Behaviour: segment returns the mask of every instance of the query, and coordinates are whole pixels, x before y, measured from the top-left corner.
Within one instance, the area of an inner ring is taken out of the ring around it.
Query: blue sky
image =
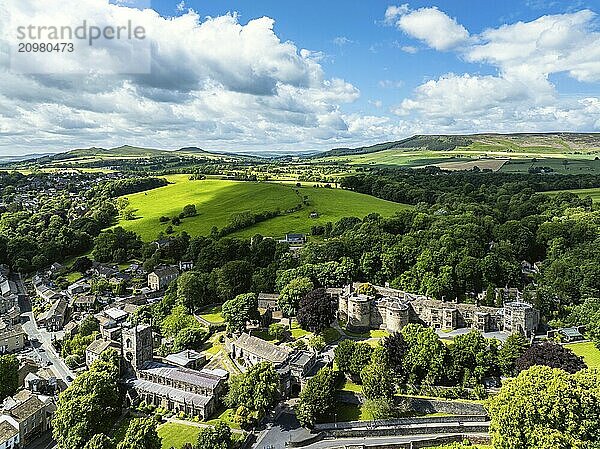
[[[600,131],[600,1],[416,1],[407,3],[373,0],[283,2],[268,0],[241,1],[155,0],[150,5],[156,13],[128,8],[125,0],[109,6],[105,0],[50,0],[24,12],[18,0],[12,1],[13,22],[18,23],[18,15],[56,18],[59,9],[65,20],[107,23],[126,16],[146,26],[153,49],[150,74],[119,73],[120,49],[111,43],[110,51],[93,55],[105,67],[115,68],[115,73],[99,74],[81,54],[71,55],[76,59],[49,67],[78,66],[77,74],[55,73],[31,75],[0,67],[0,153],[52,151],[78,147],[128,144],[168,148],[192,145],[223,151],[306,151],[367,144],[406,137],[418,133],[522,132],[529,131]],[[66,13],[69,1],[77,13]]]
[[[187,0],[184,7],[193,9],[203,16],[218,16],[230,12],[238,12],[242,24],[251,19],[267,16],[275,19],[275,32],[283,40],[290,40],[300,48],[323,52],[325,56],[321,64],[330,76],[340,77],[360,88],[363,97],[349,109],[376,112],[369,100],[383,102],[384,106],[391,107],[411,93],[413,89],[426,80],[433,79],[446,72],[492,74],[496,73],[496,68],[483,64],[466,62],[452,53],[432,50],[417,40],[384,23],[384,14],[388,6],[399,3],[378,0],[308,1],[301,2],[263,1]],[[577,11],[588,8],[600,13],[600,1],[528,1],[518,0],[494,1],[453,0],[449,1],[416,1],[408,3],[412,9],[435,6],[462,24],[473,34],[508,23],[534,20],[543,15]],[[575,82],[567,77],[556,77],[564,93],[600,92],[598,84],[586,84]],[[152,6],[164,16],[180,14],[176,6],[181,2],[153,0]],[[418,51],[413,54],[400,50],[402,46],[415,47]],[[384,89],[380,81],[389,81]],[[348,43],[340,44],[347,39]]]

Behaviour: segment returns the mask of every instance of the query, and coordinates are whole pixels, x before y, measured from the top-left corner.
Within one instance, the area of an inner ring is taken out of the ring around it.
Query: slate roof
[[[204,406],[209,403],[212,398],[194,393],[184,391],[165,385],[155,383],[140,379],[132,379],[130,382],[134,389],[139,392],[139,391],[146,392],[158,395],[158,396],[167,397],[178,402],[192,403],[196,406]]]
[[[99,355],[107,349],[114,346],[114,343],[105,340],[99,339],[98,340],[94,340],[86,349],[86,351],[88,351],[94,354]]]
[[[25,335],[25,332],[23,330],[21,325],[16,325],[12,326],[8,326],[4,327],[5,328],[0,327],[0,338],[7,338],[19,335]]]
[[[165,267],[156,268],[152,273],[156,274],[159,278],[161,278],[173,275],[177,275],[179,272],[177,268],[169,266],[165,266]]]
[[[191,362],[204,359],[205,357],[200,353],[196,351],[192,350],[184,350],[180,352],[173,354],[169,354],[165,359],[169,362],[178,365],[184,366]]]
[[[292,358],[290,362],[290,365],[298,366],[303,368],[307,365],[312,362],[313,358],[313,354],[307,351],[300,351],[296,353],[295,353]]]
[[[15,395],[15,399],[18,403],[10,409],[4,411],[13,417],[19,422],[24,421],[37,412],[45,407],[45,404],[36,396],[27,391],[24,393]]]
[[[198,371],[164,364],[157,362],[146,362],[142,368],[141,372],[162,378],[185,383],[201,387],[215,389],[221,380],[219,376],[205,372]]]
[[[0,444],[4,443],[19,434],[19,430],[7,421],[2,421],[0,424]]]
[[[269,361],[275,364],[279,363],[283,363],[289,358],[289,353],[284,349],[259,338],[250,335],[244,332],[234,343],[235,346],[241,348],[241,349],[257,356],[262,359]]]

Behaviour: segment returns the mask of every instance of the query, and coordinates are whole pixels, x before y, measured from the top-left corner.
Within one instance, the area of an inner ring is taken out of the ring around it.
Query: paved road
[[[31,344],[31,348],[25,353],[34,359],[39,361],[42,365],[46,365],[50,364],[57,375],[69,386],[72,381],[69,379],[74,379],[75,375],[66,365],[57,353],[52,344],[52,339],[61,337],[61,333],[51,333],[43,329],[38,327],[33,314],[29,295],[20,305],[22,310],[21,319],[23,329],[26,333]],[[16,281],[20,290],[26,293],[26,290],[20,277]]]
[[[21,315],[23,329],[26,332],[31,343],[32,350],[38,360],[42,362],[49,362],[57,375],[68,385],[71,383],[71,379],[74,379],[75,375],[66,365],[57,353],[52,344],[53,334],[45,330],[38,327],[32,312],[26,312]]]

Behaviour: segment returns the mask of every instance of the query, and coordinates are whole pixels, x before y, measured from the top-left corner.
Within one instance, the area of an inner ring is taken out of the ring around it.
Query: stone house
[[[161,290],[167,287],[170,282],[177,278],[179,272],[177,268],[175,267],[166,266],[166,267],[157,268],[152,272],[148,274],[148,287],[156,291]]]
[[[12,397],[5,399],[0,416],[0,422],[9,422],[13,427],[18,428],[20,444],[24,446],[44,432],[49,429],[51,418],[55,410],[55,406],[53,400],[47,396],[37,395],[27,390],[22,390]]]
[[[116,343],[112,341],[101,339],[97,339],[92,342],[85,350],[85,362],[88,369],[94,361],[106,350],[110,348],[114,348],[118,351],[120,350],[120,346]]]
[[[83,295],[75,297],[72,301],[72,308],[74,312],[88,312],[94,310],[97,304],[97,299],[95,295]]]
[[[10,421],[6,420],[4,421],[0,421],[0,449],[12,449],[20,447],[20,436],[18,426],[13,425]]]
[[[26,335],[21,325],[7,325],[0,322],[0,354],[12,353],[21,351],[25,346],[27,340]]]
[[[41,315],[38,319],[38,323],[43,324],[48,331],[54,332],[62,329],[67,320],[68,314],[68,301],[65,296],[61,295],[52,305],[49,310]]]

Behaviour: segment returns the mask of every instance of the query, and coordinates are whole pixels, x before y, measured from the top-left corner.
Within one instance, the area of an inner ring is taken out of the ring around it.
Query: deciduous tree
[[[335,386],[337,377],[335,372],[330,367],[326,367],[319,370],[315,376],[309,379],[303,390],[301,391],[299,401],[296,410],[297,417],[301,424],[308,427],[313,427],[317,420],[331,411],[335,403]]]
[[[535,365],[542,365],[554,368],[558,368],[570,373],[574,373],[587,367],[583,359],[575,354],[569,349],[557,343],[547,341],[542,343],[536,344],[528,348],[516,362],[516,368],[518,372],[523,371]]]
[[[320,333],[327,329],[335,319],[335,311],[332,304],[331,298],[327,293],[325,289],[321,288],[308,292],[300,301],[299,308],[297,312],[297,320],[301,328],[316,333]]]
[[[245,331],[248,322],[259,319],[257,294],[253,293],[247,293],[238,295],[234,298],[225,302],[222,306],[221,314],[227,323],[227,332],[240,334]]]

